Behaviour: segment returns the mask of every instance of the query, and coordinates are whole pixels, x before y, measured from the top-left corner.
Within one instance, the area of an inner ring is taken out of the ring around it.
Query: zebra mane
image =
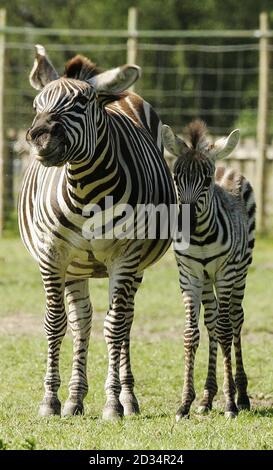
[[[201,120],[198,119],[193,121],[186,127],[185,132],[188,141],[191,149],[194,150],[202,151],[208,144],[206,136],[207,132],[207,128],[205,123]]]
[[[80,80],[87,80],[100,73],[101,71],[96,65],[96,64],[91,61],[87,58],[81,55],[77,55],[71,59],[66,63],[64,73],[64,77],[68,78],[72,78]]]
[[[102,70],[96,66],[96,64],[85,57],[81,55],[76,55],[66,63],[63,77],[67,78],[71,78],[85,81],[88,80],[102,72]],[[114,101],[118,101],[127,96],[127,92],[117,93],[100,92],[98,99],[102,106],[106,106]]]

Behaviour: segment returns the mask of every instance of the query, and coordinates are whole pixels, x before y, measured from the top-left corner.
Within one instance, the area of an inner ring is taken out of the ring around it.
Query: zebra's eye
[[[208,177],[205,177],[204,181],[203,186],[207,188],[208,187],[210,186],[212,178],[210,176],[206,176]]]
[[[78,95],[77,102],[78,103],[82,105],[84,105],[88,102],[88,98],[84,95],[80,95],[79,97]]]

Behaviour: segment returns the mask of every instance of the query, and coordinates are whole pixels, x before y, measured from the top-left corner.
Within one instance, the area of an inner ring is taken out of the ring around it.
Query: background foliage
[[[139,8],[141,29],[253,29],[257,28],[257,19],[261,11],[267,11],[273,15],[272,0],[245,0],[241,3],[234,0],[207,0],[203,3],[199,0],[114,0],[72,0],[65,1],[59,0],[46,0],[46,13],[41,14],[41,6],[45,5],[43,0],[1,0],[1,6],[6,7],[10,25],[16,26],[23,26],[67,28],[100,29],[108,28],[113,29],[123,29],[126,25],[128,8],[133,5]]]
[[[128,7],[137,5],[139,14],[139,29],[166,30],[170,29],[187,30],[258,29],[260,11],[267,11],[273,20],[273,7],[272,0],[245,0],[241,3],[234,0],[208,0],[204,2],[197,0],[104,0],[71,0],[64,2],[60,0],[47,0],[46,4],[41,0],[2,0],[0,5],[7,9],[7,25],[12,26],[27,26],[43,28],[64,28],[94,30],[127,29]],[[201,115],[215,131],[237,125],[245,129],[245,134],[254,135],[256,130],[255,113],[249,112],[248,108],[255,109],[257,102],[257,74],[253,73],[242,75],[240,87],[244,91],[238,107],[235,96],[220,96],[217,103],[213,92],[218,88],[221,79],[221,90],[233,90],[235,77],[232,73],[219,77],[203,72],[201,86],[205,91],[201,99],[193,95],[201,76],[192,74],[193,68],[200,65],[204,70],[219,66],[219,56],[224,69],[236,68],[237,56],[231,53],[220,56],[216,54],[199,54],[180,51],[172,53],[144,50],[139,53],[138,62],[142,65],[149,66],[151,73],[144,73],[136,89],[156,107],[163,120],[177,127],[183,127],[187,122],[179,122],[179,117],[168,111],[173,107],[190,109],[190,118],[198,116],[200,109],[212,109],[216,106],[224,109],[241,108],[240,114],[224,113],[219,117],[212,113]],[[27,78],[33,59],[33,50],[22,50],[18,47],[7,49],[6,57],[7,83],[8,90],[5,99],[7,114],[7,126],[12,124],[16,129],[25,128],[26,117],[29,121],[27,110],[30,109],[33,92],[27,84]],[[25,37],[26,41],[30,43],[41,42],[46,45],[63,44],[63,49],[50,51],[50,56],[61,73],[67,59],[74,55],[69,48],[73,42],[79,45],[79,49],[85,44],[95,43],[97,49],[92,50],[91,56],[102,68],[112,67],[126,60],[126,40],[107,38],[73,38],[68,36],[44,37],[34,36]],[[238,43],[238,39],[219,39],[199,38],[187,40],[185,43],[211,45],[233,45]],[[258,57],[256,53],[244,52],[244,65],[256,70],[258,66]],[[181,70],[174,85],[174,76],[170,73],[159,74],[162,67]],[[22,36],[8,34],[8,41],[20,44]],[[175,88],[185,93],[170,96],[165,92]],[[169,39],[167,43],[180,45],[186,41]],[[163,38],[156,38],[157,45],[167,41]],[[114,51],[110,48],[121,43],[121,48]],[[257,44],[257,40],[243,40],[250,44]],[[14,123],[14,109],[19,110]],[[104,43],[109,48],[99,49]],[[158,89],[155,97],[153,92],[155,87]],[[21,93],[12,92],[21,89]]]

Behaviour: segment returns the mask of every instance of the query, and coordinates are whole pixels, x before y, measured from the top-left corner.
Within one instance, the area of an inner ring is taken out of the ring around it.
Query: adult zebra
[[[203,123],[197,119],[188,126],[188,143],[177,137],[169,126],[162,127],[164,145],[177,159],[174,165],[174,176],[178,193],[179,203],[191,204],[195,221],[188,249],[184,251],[175,245],[175,253],[179,271],[180,284],[186,311],[186,321],[184,334],[185,364],[184,385],[181,405],[177,412],[177,420],[189,415],[191,404],[195,397],[194,382],[194,363],[195,353],[199,343],[199,332],[198,325],[201,300],[205,288],[213,307],[209,313],[205,311],[205,319],[209,334],[209,366],[204,395],[200,409],[201,413],[211,409],[213,399],[217,391],[216,370],[217,338],[221,346],[224,358],[224,392],[226,400],[225,413],[227,417],[235,417],[240,409],[250,409],[250,404],[247,392],[247,378],[243,365],[241,346],[241,330],[244,319],[244,313],[242,305],[248,268],[251,262],[254,243],[255,215],[255,204],[253,190],[249,182],[236,171],[219,167],[215,170],[215,161],[229,155],[238,143],[240,130],[235,130],[225,139],[221,139],[211,146],[206,137],[206,129]],[[231,353],[232,339],[234,343],[236,364],[235,384],[232,376]],[[235,403],[235,395],[236,387],[238,392],[237,407]],[[214,295],[213,285],[215,289],[216,299]]]
[[[92,277],[109,277],[109,309],[103,326],[108,349],[109,365],[105,388],[107,397],[102,417],[110,419],[139,412],[139,406],[133,390],[134,380],[130,365],[129,340],[134,311],[134,297],[142,279],[144,269],[159,259],[167,250],[171,242],[170,236],[164,239],[160,238],[158,218],[153,219],[157,225],[156,238],[109,238],[88,240],[82,232],[94,206],[99,207],[107,220],[106,196],[112,196],[114,209],[127,203],[135,210],[138,204],[165,205],[167,212],[176,199],[172,178],[162,154],[160,120],[149,104],[136,94],[124,92],[139,76],[139,68],[135,66],[123,66],[101,74],[88,59],[77,56],[67,63],[64,76],[59,77],[41,46],[36,46],[36,57],[30,77],[31,86],[41,91],[34,100],[36,116],[27,134],[27,139],[33,149],[34,157],[24,179],[19,204],[19,224],[23,242],[39,264],[46,295],[45,329],[48,340],[48,356],[44,398],[40,406],[40,414],[44,416],[61,413],[61,406],[57,393],[60,385],[59,364],[59,350],[67,325],[64,297],[66,295],[68,307],[68,318],[73,336],[73,363],[68,398],[62,411],[63,415],[83,414],[83,400],[87,392],[86,361],[91,325],[91,306],[87,280]],[[106,222],[101,228],[107,233],[108,228]]]

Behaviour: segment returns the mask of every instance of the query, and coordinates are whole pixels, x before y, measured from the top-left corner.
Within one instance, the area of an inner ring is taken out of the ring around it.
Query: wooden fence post
[[[267,155],[268,131],[268,106],[269,84],[269,65],[268,42],[268,14],[264,12],[260,14],[260,30],[259,53],[259,89],[258,106],[257,133],[258,155],[256,170],[256,188],[257,216],[257,230],[260,234],[264,231],[265,227],[264,213],[265,197],[265,168]]]
[[[3,233],[4,221],[4,211],[5,207],[4,200],[4,190],[5,192],[4,183],[5,178],[4,171],[4,101],[4,66],[5,44],[5,36],[4,32],[0,32],[0,237]],[[0,9],[0,28],[5,28],[6,13],[6,9]]]
[[[137,62],[137,26],[138,12],[136,7],[130,7],[128,11],[128,30],[127,51],[127,63],[130,64],[136,64]],[[133,86],[129,89],[134,92],[134,86]]]

